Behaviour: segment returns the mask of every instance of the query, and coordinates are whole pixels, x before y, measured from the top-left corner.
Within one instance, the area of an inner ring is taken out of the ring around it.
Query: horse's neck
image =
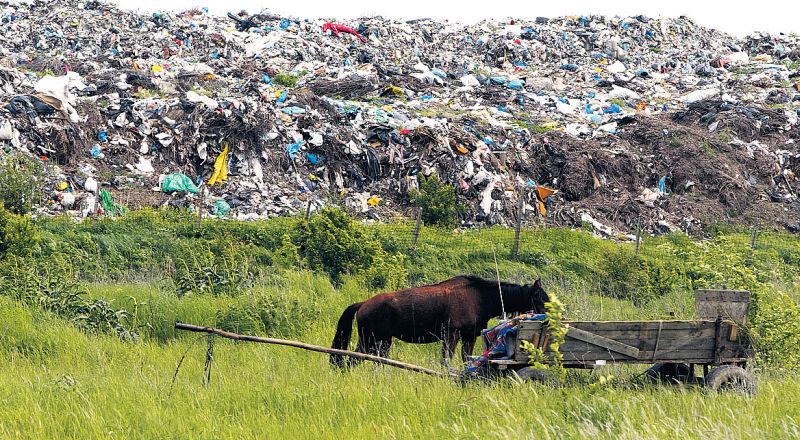
[[[519,311],[524,310],[527,306],[527,300],[526,302],[524,296],[519,286],[503,286],[503,298],[506,311]]]
[[[490,291],[491,293],[484,295],[483,302],[486,313],[495,316],[500,316],[505,311],[506,313],[519,308],[518,304],[520,301],[518,291],[514,286],[503,285],[502,287],[495,285]]]

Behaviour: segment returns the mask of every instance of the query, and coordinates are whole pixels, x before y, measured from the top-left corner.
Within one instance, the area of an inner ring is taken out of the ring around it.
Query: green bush
[[[0,157],[0,200],[5,208],[15,214],[28,214],[32,208],[41,198],[41,184],[43,180],[43,166],[39,161],[20,154],[12,156]]]
[[[287,87],[295,87],[299,78],[298,76],[290,73],[279,73],[272,78],[274,83]]]
[[[39,231],[28,216],[10,213],[0,204],[0,257],[8,254],[20,256],[28,256],[37,248],[41,237]]]
[[[422,209],[422,220],[427,224],[443,226],[452,226],[456,224],[458,216],[464,212],[464,207],[458,202],[454,187],[442,181],[436,173],[428,177],[420,176],[420,190],[413,190],[410,194],[412,204]]]
[[[751,314],[753,341],[757,354],[763,363],[780,371],[800,371],[800,316],[800,305],[789,297],[786,293],[779,291],[770,285],[765,288],[754,293],[754,299]]]
[[[67,320],[80,329],[90,333],[98,333],[115,334],[124,340],[138,340],[138,333],[128,326],[129,315],[127,311],[113,309],[109,303],[101,299],[95,300],[86,298],[87,292],[69,266],[63,262],[52,262],[44,263],[28,258],[13,256],[4,260],[0,266],[0,294],[11,297],[23,303],[54,314]]]
[[[642,303],[650,298],[647,291],[647,279],[643,259],[635,255],[625,248],[617,247],[606,252],[603,262],[603,267],[606,277],[605,282],[601,284],[601,288],[607,295],[615,297],[634,300],[634,302]]]
[[[369,236],[360,225],[356,225],[342,210],[326,208],[309,220],[299,223],[294,232],[294,243],[298,246],[300,255],[304,258],[309,267],[314,270],[322,270],[328,273],[334,283],[341,284],[345,275],[365,276],[368,287],[379,289],[401,285],[405,282],[404,276],[405,272],[404,259],[398,254],[389,255],[383,249],[379,241]]]

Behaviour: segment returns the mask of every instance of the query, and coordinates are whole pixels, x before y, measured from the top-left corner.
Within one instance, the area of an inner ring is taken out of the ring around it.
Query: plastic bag
[[[196,195],[199,191],[198,188],[189,177],[182,173],[174,173],[165,176],[161,186],[162,191],[166,193],[179,192],[190,192]]]
[[[229,213],[231,208],[229,204],[222,198],[217,198],[213,203],[213,208],[214,214],[218,217],[225,217]]]

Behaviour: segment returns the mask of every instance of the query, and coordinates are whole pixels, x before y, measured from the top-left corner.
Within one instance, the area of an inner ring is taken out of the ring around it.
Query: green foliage
[[[762,363],[782,372],[788,372],[797,371],[800,361],[800,308],[800,304],[792,299],[785,293],[777,290],[770,285],[754,294],[754,300],[752,318],[752,331],[751,338]]]
[[[220,312],[216,321],[218,327],[230,331],[246,334],[264,334],[280,337],[292,337],[300,335],[319,314],[317,306],[314,302],[302,301],[297,298],[290,298],[286,295],[274,295],[256,296],[248,297],[245,301],[239,302]]]
[[[371,288],[394,288],[404,284],[406,273],[402,256],[396,254],[390,255],[383,250],[379,241],[370,236],[341,210],[326,208],[306,222],[298,223],[294,235],[294,242],[299,248],[301,254],[311,269],[324,271],[329,274],[334,283],[341,283],[345,275],[365,276],[366,284]]]
[[[420,175],[420,189],[412,191],[410,194],[412,204],[422,209],[422,220],[427,224],[442,226],[454,226],[458,216],[464,212],[464,207],[458,203],[454,187],[442,181],[436,173],[428,177]]]
[[[615,104],[619,106],[620,108],[624,108],[627,106],[624,100],[620,98],[614,98],[608,101],[611,104]]]
[[[281,240],[281,244],[272,255],[272,264],[276,267],[287,268],[299,267],[301,262],[300,252],[300,248],[292,242],[290,235],[287,233],[282,235]]]
[[[34,260],[13,256],[5,259],[0,267],[0,291],[2,295],[11,297],[28,305],[54,314],[67,320],[80,329],[92,333],[115,334],[124,340],[137,340],[138,336],[134,329],[127,326],[128,312],[124,310],[117,310],[104,300],[90,300],[85,297],[86,292],[67,264],[59,263],[39,263]]]
[[[643,267],[643,259],[634,255],[629,251],[623,248],[615,248],[606,252],[603,260],[603,264],[607,282],[603,287],[605,293],[610,296],[641,301],[645,299],[645,288],[647,281]]]
[[[179,296],[194,294],[231,295],[237,294],[252,281],[253,277],[251,270],[251,255],[243,249],[242,245],[231,239],[221,238],[218,242],[196,247],[187,247],[184,254],[176,259],[173,279]]]
[[[293,74],[289,73],[282,72],[272,77],[273,82],[280,85],[287,87],[295,87],[299,78],[298,76]]]
[[[0,200],[5,208],[15,214],[26,214],[30,212],[33,206],[41,197],[40,189],[44,171],[41,162],[18,153],[12,156],[4,156],[0,155]]]
[[[544,324],[545,331],[549,334],[549,346],[550,356],[548,357],[542,349],[525,340],[520,341],[520,348],[527,353],[529,357],[529,363],[533,368],[543,370],[550,371],[557,380],[563,379],[566,373],[563,363],[563,353],[560,352],[560,346],[565,342],[569,326],[563,322],[565,315],[565,306],[554,293],[549,293],[550,300],[545,303],[546,317]]]
[[[8,212],[1,204],[0,207],[0,257],[8,254],[20,256],[29,256],[37,247],[41,238],[39,231],[33,224],[30,217]]]

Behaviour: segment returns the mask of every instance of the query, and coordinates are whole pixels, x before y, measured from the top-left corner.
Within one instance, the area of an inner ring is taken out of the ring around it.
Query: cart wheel
[[[723,365],[714,368],[705,378],[705,385],[712,390],[717,391],[732,391],[747,394],[753,396],[757,394],[758,388],[756,380],[745,370],[739,366],[729,365]]]
[[[532,367],[525,367],[514,372],[520,379],[530,381],[541,383],[552,383],[554,379],[552,372],[550,371],[539,369],[535,369]]]
[[[687,383],[692,373],[690,365],[685,363],[658,363],[647,369],[644,376],[658,382],[671,383],[675,384],[680,383]]]

